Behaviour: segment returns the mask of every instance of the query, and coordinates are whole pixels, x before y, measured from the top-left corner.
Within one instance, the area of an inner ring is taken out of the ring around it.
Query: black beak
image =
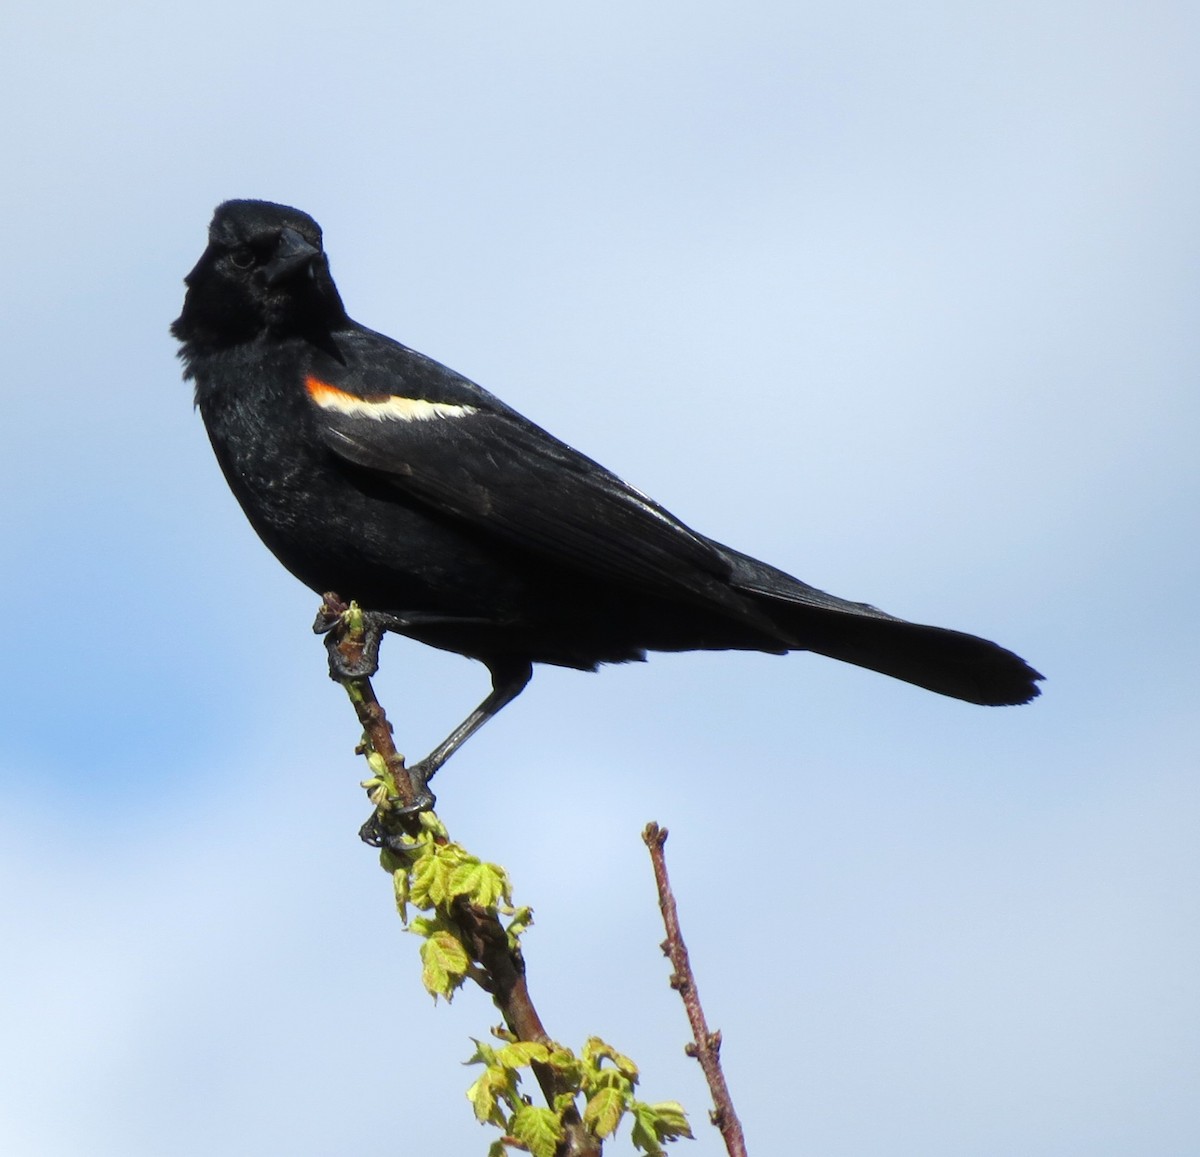
[[[311,244],[295,230],[286,226],[281,232],[279,241],[269,263],[264,267],[265,279],[268,286],[274,286],[280,282],[289,278],[310,265],[320,254],[320,250]]]

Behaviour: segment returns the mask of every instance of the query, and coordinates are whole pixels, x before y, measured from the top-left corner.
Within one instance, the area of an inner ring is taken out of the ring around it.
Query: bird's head
[[[257,200],[230,200],[217,207],[210,226],[208,246],[185,280],[188,289],[180,317],[172,324],[172,333],[194,351],[228,347],[268,333],[279,336],[294,334],[320,340],[347,318],[323,252],[321,227],[308,215],[288,206]]]

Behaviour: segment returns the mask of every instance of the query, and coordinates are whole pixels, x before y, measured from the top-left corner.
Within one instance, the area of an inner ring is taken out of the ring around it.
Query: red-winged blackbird
[[[1037,696],[1039,674],[1005,648],[964,633],[902,621],[872,607],[832,596],[691,530],[659,505],[447,367],[349,319],[331,276],[318,224],[302,211],[268,202],[235,199],[217,207],[205,251],[188,277],[183,311],[172,327],[210,439],[226,478],[261,540],[294,575],[316,592],[335,591],[365,608],[374,645],[384,629],[479,660],[492,674],[493,692],[415,770],[426,781],[467,737],[525,688],[534,661],[591,671],[603,664],[644,658],[647,651],[720,650],[811,651],[880,672],[942,694],[984,705],[1022,704]]]

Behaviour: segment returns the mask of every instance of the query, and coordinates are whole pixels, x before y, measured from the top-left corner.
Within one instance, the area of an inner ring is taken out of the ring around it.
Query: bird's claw
[[[378,808],[360,828],[359,835],[361,840],[371,846],[390,851],[394,854],[407,857],[414,853],[412,821],[419,813],[433,808],[437,798],[427,788],[421,787],[417,796],[412,803],[405,804],[397,797],[390,797],[386,808]]]
[[[411,802],[406,802],[398,795],[389,795],[386,800],[361,827],[359,834],[363,842],[401,854],[411,853],[411,842],[405,842],[405,837],[411,837],[412,820],[422,812],[431,811],[436,803],[436,797],[427,785],[432,773],[427,773],[423,761],[404,768],[399,774],[406,774],[413,793]]]
[[[352,604],[347,605],[334,594],[326,594],[313,625],[314,633],[323,634],[329,662],[330,678],[340,682],[349,679],[369,678],[378,670],[380,644],[384,632],[401,621],[387,614],[359,609]]]

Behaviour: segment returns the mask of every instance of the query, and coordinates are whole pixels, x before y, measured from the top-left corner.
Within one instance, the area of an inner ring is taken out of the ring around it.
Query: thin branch
[[[552,1042],[534,1005],[527,986],[524,961],[519,949],[511,946],[505,929],[497,916],[462,900],[454,904],[454,916],[470,955],[482,966],[475,978],[491,996],[509,1031],[519,1040],[546,1043]],[[392,773],[401,804],[411,804],[417,792],[408,777],[403,756],[396,750],[392,728],[368,676],[336,677],[353,704],[364,733],[360,753],[378,755]],[[564,1114],[565,1135],[555,1157],[601,1157],[602,1143],[584,1127],[576,1109]],[[385,816],[379,810],[363,829],[382,838],[394,826],[413,836],[421,829],[417,818],[393,807]],[[560,1094],[571,1091],[548,1065],[533,1064],[533,1071],[549,1106]],[[362,633],[348,628],[337,644],[346,659],[353,661],[362,653]],[[321,614],[336,617],[351,609],[334,595],[326,595]]]
[[[682,935],[675,901],[667,874],[664,847],[669,831],[652,822],[643,830],[643,839],[650,852],[667,939],[662,944],[663,953],[670,959],[673,969],[670,984],[680,993],[695,1041],[684,1050],[698,1060],[708,1083],[715,1107],[710,1115],[713,1123],[721,1132],[730,1157],[747,1157],[745,1140],[720,1063],[721,1033],[709,1031]]]
[[[417,799],[418,789],[409,776],[404,758],[395,747],[391,726],[376,696],[369,675],[342,677],[336,674],[331,661],[330,676],[342,685],[353,705],[364,734],[363,742],[357,750],[361,755],[372,751],[382,758],[395,784],[397,795],[402,806],[407,807]],[[348,670],[363,667],[366,638],[361,623],[354,620],[355,609],[331,592],[324,596],[317,620],[339,653]],[[396,825],[410,836],[415,836],[421,828],[415,816],[400,812],[395,819]]]

